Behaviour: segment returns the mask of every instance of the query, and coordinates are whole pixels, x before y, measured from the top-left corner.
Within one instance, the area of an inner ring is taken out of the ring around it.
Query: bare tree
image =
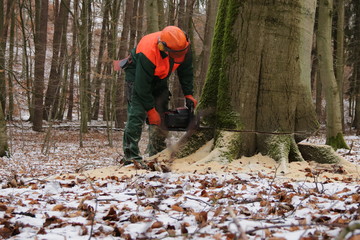
[[[8,0],[6,6],[6,13],[4,13],[4,7],[5,5],[4,0],[0,0],[0,103],[2,107],[3,113],[5,113],[6,107],[6,95],[7,89],[6,91],[5,66],[5,55],[7,43],[8,29],[11,17],[10,17],[13,11],[14,3],[14,1],[12,1]]]
[[[68,14],[68,7],[71,0],[61,0],[60,5],[54,9],[58,9],[58,12],[55,12],[54,33],[52,51],[53,55],[52,57],[51,66],[48,85],[45,97],[44,110],[44,119],[53,119],[58,111],[59,95],[60,89],[62,68],[63,64],[63,59],[60,57],[63,56],[63,51],[61,51],[63,42],[63,35],[67,36],[66,33]],[[48,115],[52,112],[51,116]]]
[[[105,1],[103,5],[103,19],[101,31],[100,36],[100,41],[97,60],[96,67],[96,72],[94,77],[94,81],[95,95],[92,111],[92,119],[97,120],[99,115],[100,105],[100,95],[101,87],[103,80],[103,73],[102,75],[104,63],[103,65],[105,51],[106,47],[107,30],[109,23],[109,14],[111,6],[111,2],[109,1]]]
[[[36,0],[35,3],[36,4],[35,9],[36,14],[35,17],[35,34],[34,38],[35,50],[35,60],[34,83],[34,90],[33,94],[34,104],[33,127],[33,131],[42,131],[43,109],[44,85],[44,71],[46,55],[47,39],[47,33],[48,11],[48,0]]]
[[[126,10],[124,15],[123,24],[123,29],[121,35],[118,56],[119,59],[126,57],[129,48],[129,44],[130,36],[129,38],[131,18],[133,14],[134,2],[133,0],[126,0],[125,3]],[[123,128],[125,124],[126,118],[126,108],[123,106],[126,106],[124,96],[124,76],[120,75],[117,79],[115,87],[115,109],[116,119],[115,126]]]
[[[151,33],[154,32],[159,31],[159,24],[158,9],[157,0],[148,0],[144,3],[146,3],[146,7],[147,25],[147,33]]]
[[[2,157],[8,154],[9,148],[8,150],[7,136],[6,127],[6,123],[4,115],[2,110],[2,106],[0,104],[0,157]]]
[[[73,32],[72,39],[71,53],[70,57],[71,61],[70,66],[70,70],[68,94],[68,105],[67,120],[72,120],[72,117],[74,105],[74,82],[75,68],[77,57],[76,59],[77,53],[76,55],[77,49],[77,43],[78,23],[77,25],[78,19],[78,8],[79,0],[74,0],[74,12],[72,16],[73,18],[72,34]]]
[[[199,68],[200,68],[198,77],[195,80],[195,95],[197,96],[201,95],[202,87],[204,84],[209,63],[211,46],[212,46],[212,41],[214,32],[214,28],[216,17],[218,5],[218,0],[209,0],[207,1],[206,10],[206,20],[205,27],[204,40],[201,55],[200,53],[199,65],[198,63]]]
[[[349,148],[343,139],[342,124],[341,99],[338,84],[335,77],[333,63],[331,30],[332,22],[333,0],[319,0],[319,15],[318,24],[317,45],[320,75],[321,82],[324,87],[326,103],[327,138],[326,143],[335,149],[342,148]]]

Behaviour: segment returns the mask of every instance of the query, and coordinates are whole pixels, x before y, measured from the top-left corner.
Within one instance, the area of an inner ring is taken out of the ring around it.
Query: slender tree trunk
[[[345,14],[345,4],[344,0],[337,0],[337,19],[336,40],[336,79],[339,90],[341,108],[341,112],[343,131],[344,129],[344,114],[343,93],[344,71],[344,30],[345,24],[344,26]]]
[[[13,10],[10,17],[11,21],[10,28],[9,50],[9,56],[8,67],[11,72],[13,71],[14,60],[14,56],[15,36],[15,29],[16,21],[15,14],[15,10]],[[9,103],[7,115],[6,119],[13,120],[14,104],[14,96],[13,92],[14,90],[13,83],[14,79],[12,74],[9,72],[8,77],[8,99]]]
[[[134,2],[133,15],[130,22],[130,32],[129,45],[129,49],[131,49],[137,44],[136,40],[137,28],[137,23],[139,20],[139,12],[138,14],[139,6],[139,0],[135,0]]]
[[[107,47],[108,55],[110,59],[116,59],[117,57],[116,53],[117,35],[118,24],[119,20],[120,12],[121,1],[113,0],[112,3],[112,10],[110,13],[110,24],[108,34],[108,38]],[[106,67],[106,73],[107,77],[105,83],[104,106],[103,112],[104,112],[103,116],[103,120],[106,121],[112,120],[113,115],[112,114],[113,110],[112,101],[113,91],[115,80],[114,76],[113,76],[111,71],[112,67],[109,62]]]
[[[26,81],[26,86],[29,91],[26,92],[26,94],[28,105],[30,116],[30,121],[33,121],[34,117],[34,102],[32,98],[33,83],[31,77],[31,69],[30,64],[31,60],[29,60],[28,53],[28,49],[30,49],[30,44],[27,37],[25,24],[24,13],[26,7],[25,6],[24,2],[20,2],[22,3],[19,3],[19,12],[20,24],[22,40],[22,75],[23,77]],[[32,15],[32,13],[31,13],[27,15]]]
[[[77,34],[78,30],[77,26],[78,8],[79,0],[75,0],[74,3],[73,27],[73,31],[71,52],[71,56],[70,73],[69,80],[68,101],[68,105],[67,120],[72,120],[72,116],[74,104],[74,81],[75,69],[76,61],[77,43],[76,45],[77,39]]]
[[[42,131],[43,109],[44,83],[44,70],[46,57],[47,35],[48,9],[48,0],[36,0],[36,11],[35,22],[36,30],[34,39],[35,49],[35,54],[34,89],[34,107],[33,130],[36,131]]]
[[[144,0],[139,0],[138,15],[137,28],[136,41],[136,45],[139,42],[143,35],[144,34],[143,29],[144,10]]]
[[[88,97],[87,90],[89,78],[88,72],[90,71],[88,63],[90,43],[89,34],[89,26],[90,22],[88,9],[90,4],[90,0],[82,0],[81,18],[80,16],[81,23],[79,27],[79,31],[80,65],[80,71],[79,75],[80,87],[80,112],[81,116],[80,121],[80,146],[83,147],[83,137],[82,139],[83,134],[88,132],[88,124],[87,126],[89,113],[88,102]]]
[[[146,0],[146,8],[147,24],[147,28],[146,32],[149,33],[159,31],[159,22],[158,11],[157,0]]]
[[[7,93],[6,95],[7,89],[6,91],[5,64],[6,60],[5,56],[7,43],[8,29],[11,17],[10,17],[13,11],[14,1],[12,1],[8,0],[6,4],[6,12],[4,15],[4,7],[5,5],[4,0],[0,0],[0,54],[0,103],[2,106],[3,113],[5,114],[6,108],[6,103]]]
[[[102,26],[100,38],[100,42],[98,55],[96,67],[96,76],[95,74],[94,79],[95,85],[94,83],[95,91],[95,95],[92,113],[92,119],[94,120],[98,120],[99,113],[100,107],[100,92],[103,79],[103,75],[102,74],[104,53],[106,45],[105,46],[106,40],[106,36],[109,18],[109,13],[111,5],[111,1],[106,1],[104,4],[104,12]]]
[[[169,0],[168,3],[168,18],[167,22],[168,24],[166,25],[175,25],[175,1],[177,0]]]
[[[9,150],[7,140],[6,123],[2,108],[1,104],[0,106],[0,157],[1,157],[5,156],[9,154]]]
[[[210,57],[210,51],[212,46],[212,42],[214,31],[215,22],[217,13],[218,4],[218,0],[208,0],[207,3],[206,18],[204,38],[203,47],[200,60],[200,64],[198,65],[200,68],[199,75],[195,80],[195,94],[196,96],[200,96],[206,77],[206,75],[208,68]]]
[[[318,30],[317,41],[320,76],[321,82],[324,87],[326,103],[327,137],[326,143],[335,149],[342,148],[348,148],[348,147],[344,140],[342,130],[341,104],[340,93],[334,72],[332,52],[331,33],[333,4],[333,0],[319,0],[319,11]]]
[[[162,0],[157,0],[158,12],[159,29],[163,29],[165,26],[165,15],[164,10],[165,12],[164,5],[164,1]]]
[[[196,60],[195,59],[195,47],[194,42],[192,38],[192,17],[194,2],[196,1],[192,0],[184,1],[186,0],[180,0],[179,5],[179,9],[178,16],[179,14],[178,23],[179,27],[188,34],[188,36],[191,41],[191,46],[193,61],[193,65],[195,65]],[[180,107],[184,105],[184,96],[179,82],[177,77],[173,77],[171,83],[170,81],[172,93],[172,104],[176,109],[176,107]],[[196,66],[193,68],[196,69]]]
[[[354,71],[353,69],[352,85],[353,99],[354,117],[353,121],[352,126],[356,128],[357,132],[356,131],[357,135],[360,135],[360,61],[359,57],[360,53],[360,2],[358,1],[353,1],[354,12],[355,22],[353,32],[354,39],[353,40],[353,50],[352,48],[353,56],[353,65]]]
[[[126,103],[124,93],[124,84],[125,82],[123,73],[118,76],[115,87],[115,112],[116,116],[115,121],[115,126],[122,129],[125,125],[126,119]],[[123,21],[123,29],[121,34],[119,50],[118,57],[120,59],[125,58],[128,53],[128,46],[130,29],[131,17],[133,14],[132,9],[133,11],[134,4],[133,0],[126,0],[126,9]]]
[[[44,119],[47,120],[50,118],[54,118],[54,114],[50,117],[50,113],[51,111],[55,112],[59,109],[54,109],[54,105],[55,101],[58,101],[60,87],[61,77],[61,73],[62,69],[60,67],[61,61],[60,54],[62,35],[64,33],[63,28],[67,27],[66,21],[68,12],[67,7],[70,1],[68,0],[62,0],[59,7],[54,8],[59,9],[59,13],[55,12],[54,33],[52,50],[53,54],[52,59],[48,86],[45,97],[44,110]]]

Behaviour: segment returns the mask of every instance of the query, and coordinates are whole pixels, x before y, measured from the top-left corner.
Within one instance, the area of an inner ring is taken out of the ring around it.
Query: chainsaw
[[[169,110],[165,112],[162,118],[163,123],[162,126],[163,129],[169,131],[187,131],[191,128],[195,127],[197,121],[196,120],[194,112],[194,108],[191,104],[190,107],[179,107],[174,110]],[[146,123],[149,124],[148,119],[147,117],[146,119]]]
[[[164,124],[167,130],[170,131],[187,131],[190,124],[194,119],[194,113],[193,109],[190,109],[186,107],[180,107],[173,110],[171,110],[164,113]]]

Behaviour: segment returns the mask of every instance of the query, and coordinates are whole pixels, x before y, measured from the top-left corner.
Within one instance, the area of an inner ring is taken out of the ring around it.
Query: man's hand
[[[148,111],[147,112],[148,121],[150,125],[157,125],[159,126],[161,122],[161,119],[159,114],[155,108],[153,108]]]
[[[197,100],[191,95],[185,95],[184,98],[185,96],[186,103],[186,107],[189,109],[195,109],[197,105]]]

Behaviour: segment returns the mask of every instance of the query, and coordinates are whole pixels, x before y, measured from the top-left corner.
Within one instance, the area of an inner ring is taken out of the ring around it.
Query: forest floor
[[[15,122],[8,127],[11,157],[0,158],[0,239],[120,239],[224,239],[334,239],[342,229],[350,224],[360,220],[360,137],[349,134],[345,137],[351,149],[337,151],[347,162],[343,165],[328,165],[309,162],[301,163],[291,163],[286,174],[278,176],[276,162],[264,156],[258,155],[251,158],[238,159],[229,164],[215,164],[203,160],[210,152],[209,144],[190,157],[173,162],[172,171],[167,173],[136,170],[132,166],[120,167],[119,162],[122,156],[121,140],[122,131],[114,131],[112,136],[113,140],[110,146],[105,128],[100,127],[104,123],[94,123],[90,131],[83,139],[83,147],[79,147],[79,131],[75,125],[55,125],[51,131],[41,133],[33,132],[30,126]],[[323,144],[326,138],[321,133],[306,140],[311,143]],[[142,152],[146,148],[147,136],[146,132],[140,144]],[[175,142],[181,134],[174,134],[169,140],[169,144]],[[359,230],[352,234],[360,234]]]

